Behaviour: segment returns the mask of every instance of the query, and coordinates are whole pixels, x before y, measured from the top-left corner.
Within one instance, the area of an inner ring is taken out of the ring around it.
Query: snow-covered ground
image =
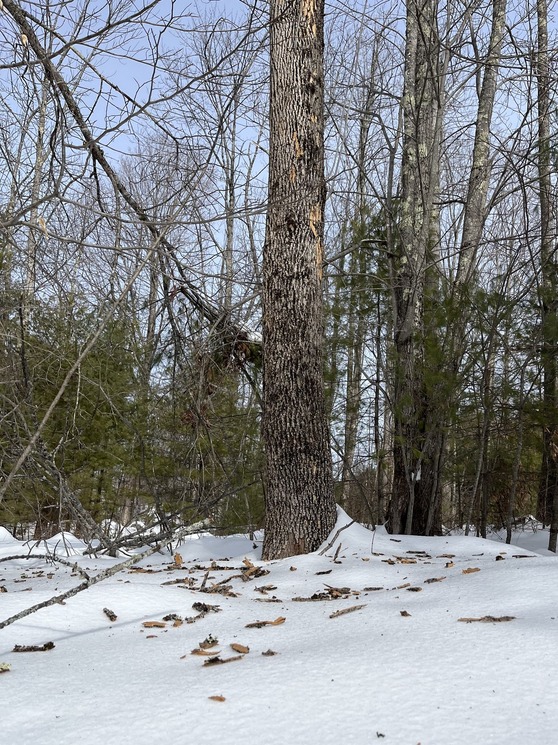
[[[432,538],[392,536],[354,524],[341,531],[327,551],[269,563],[259,561],[260,547],[244,537],[189,539],[175,550],[180,556],[157,554],[122,572],[60,603],[40,610],[0,630],[0,661],[11,668],[0,676],[0,742],[9,745],[137,745],[168,744],[365,745],[379,741],[388,745],[550,745],[558,740],[558,562],[544,548],[548,538],[545,531],[516,533],[515,545],[469,537]],[[83,580],[68,567],[33,558],[0,562],[0,622],[26,608],[72,588]],[[50,549],[68,556],[91,576],[124,559],[80,556],[81,544],[69,535],[65,544],[59,538],[49,541]],[[0,527],[0,559],[30,551]],[[13,652],[15,646],[39,646],[54,642],[49,651]],[[342,511],[334,534],[350,520]],[[220,607],[203,614],[199,603]],[[163,622],[165,627],[143,626],[150,621]],[[216,639],[219,644],[207,650],[204,643]],[[112,622],[104,611],[105,607],[117,616]],[[258,620],[277,623],[249,627]],[[44,554],[45,545],[32,550]]]

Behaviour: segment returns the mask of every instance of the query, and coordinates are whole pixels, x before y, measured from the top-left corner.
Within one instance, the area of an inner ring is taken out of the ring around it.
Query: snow
[[[491,540],[460,536],[433,538],[388,535],[381,527],[373,533],[354,523],[342,530],[327,550],[274,562],[260,562],[260,545],[243,536],[190,538],[176,549],[184,561],[180,567],[168,552],[147,557],[138,566],[151,571],[125,570],[58,604],[42,609],[0,630],[0,661],[12,667],[0,676],[1,742],[16,745],[200,743],[204,745],[261,742],[271,745],[312,744],[461,745],[546,745],[555,741],[558,728],[558,679],[554,667],[558,654],[558,590],[556,557],[546,552],[547,532],[528,530],[514,534],[516,545],[507,546],[496,533]],[[21,544],[0,527],[0,559],[22,553],[31,558],[0,562],[0,622],[28,607],[74,587],[83,580],[68,567],[31,556],[46,550],[46,545]],[[92,575],[124,560],[80,555],[84,545],[67,533],[49,540],[48,545]],[[248,645],[250,652],[224,665],[203,665],[208,658],[190,654],[210,635],[217,638],[220,659],[238,657],[229,644]],[[222,608],[193,622],[148,629],[141,624],[175,613],[183,619],[196,616],[192,603],[218,604]],[[236,597],[199,591],[207,569],[206,589],[227,578]],[[56,645],[51,651],[15,653],[14,645],[41,645],[50,641]],[[348,589],[333,600],[293,601],[327,592],[329,588]],[[462,622],[459,618],[515,616],[508,622]],[[247,623],[284,617],[284,623],[246,629]],[[244,581],[240,569],[254,573],[253,565],[270,573]],[[338,524],[323,549],[350,519],[340,510]],[[334,612],[359,605],[364,608],[331,618]],[[102,609],[113,610],[118,619],[111,623]],[[193,588],[170,581],[192,578]],[[255,589],[274,585],[266,594]]]

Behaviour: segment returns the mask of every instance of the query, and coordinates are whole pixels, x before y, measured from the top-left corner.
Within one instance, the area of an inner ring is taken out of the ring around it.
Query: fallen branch
[[[482,617],[463,617],[458,619],[458,621],[468,623],[479,622],[483,623],[487,623],[508,622],[517,618],[513,616],[503,616],[499,617],[489,616],[484,616]]]
[[[67,599],[112,576],[125,569],[138,563],[145,558],[153,554],[162,548],[160,543],[146,551],[109,568],[92,577],[88,577],[85,581],[73,588],[61,594],[44,601],[22,611],[0,622],[0,629],[4,628],[21,619],[32,614],[41,609],[56,604],[62,604]]]

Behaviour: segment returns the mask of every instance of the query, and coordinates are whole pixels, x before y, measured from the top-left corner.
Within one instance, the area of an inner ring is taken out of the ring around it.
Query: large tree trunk
[[[269,197],[263,268],[263,295],[264,395],[263,430],[267,459],[266,522],[263,556],[267,559],[314,551],[334,526],[336,515],[323,378],[322,269],[323,218],[325,195],[323,125],[323,0],[303,0],[299,3],[271,0],[271,55]]]

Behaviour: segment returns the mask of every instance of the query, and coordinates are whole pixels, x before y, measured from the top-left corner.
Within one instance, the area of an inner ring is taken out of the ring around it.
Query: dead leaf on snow
[[[433,583],[440,582],[446,579],[445,575],[441,577],[433,578],[431,578],[424,580],[424,583],[429,584]]]
[[[103,607],[103,612],[108,618],[111,622],[116,622],[117,618],[116,614],[111,610],[110,609],[105,607],[104,609]]]
[[[221,695],[214,695],[207,697],[211,700],[218,702],[223,702],[227,699],[223,696]]]
[[[11,669],[11,665],[8,663],[0,663],[0,674],[2,673],[9,672]]]
[[[412,587],[405,588],[410,592],[421,592],[423,588],[421,587],[412,586]]]
[[[182,556],[178,553],[175,553],[174,558],[174,563],[176,567],[180,569],[181,568],[183,564],[183,560]]]
[[[237,643],[233,643],[231,644],[230,645],[231,649],[236,652],[242,654],[248,654],[250,650],[247,646]]]
[[[208,656],[213,657],[219,654],[221,652],[218,650],[214,650],[216,649],[209,650],[198,648],[191,650],[191,655],[200,656]]]
[[[453,561],[452,561],[445,563],[445,568],[451,568],[455,565]]]
[[[202,649],[209,649],[218,645],[219,643],[218,639],[214,637],[210,634],[204,641],[199,643],[199,647]]]
[[[462,570],[462,574],[470,574],[475,573],[480,571],[480,568],[476,567],[469,567],[471,568],[466,568]]]
[[[264,656],[274,656],[278,654],[278,653],[270,649],[267,650],[261,653],[263,657]]]
[[[411,614],[405,610],[401,610],[403,611],[400,611],[400,615],[404,617],[411,617]]]

